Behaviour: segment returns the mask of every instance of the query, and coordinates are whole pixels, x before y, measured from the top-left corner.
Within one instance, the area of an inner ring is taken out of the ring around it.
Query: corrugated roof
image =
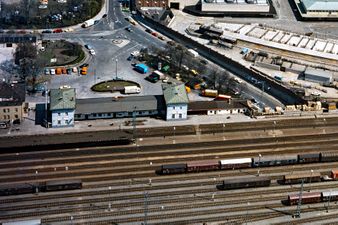
[[[153,96],[134,96],[118,98],[109,98],[111,97],[103,98],[76,99],[76,114],[80,114],[103,113],[126,112],[140,111],[155,110],[160,110],[164,108],[164,103],[163,96],[159,95]]]
[[[71,109],[75,109],[76,104],[75,97],[75,89],[73,88],[64,88],[62,89],[51,89],[50,94],[50,110],[54,110]]]
[[[176,85],[178,84],[164,84],[162,85],[163,93],[166,105],[173,104],[185,104],[189,103],[189,101],[184,84]]]
[[[316,10],[323,11],[327,11],[338,10],[338,0],[301,0],[303,4],[307,11],[308,10],[312,11]]]

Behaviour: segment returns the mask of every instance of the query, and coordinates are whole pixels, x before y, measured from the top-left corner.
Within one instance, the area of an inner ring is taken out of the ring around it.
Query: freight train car
[[[338,161],[338,152],[324,152],[326,153],[321,153],[321,162],[331,162]]]
[[[331,177],[333,180],[337,180],[338,178],[338,170],[332,170],[331,173]]]
[[[223,169],[231,169],[246,168],[250,168],[252,164],[252,159],[250,158],[240,158],[238,159],[232,159],[220,160],[220,168]]]
[[[36,188],[39,188],[39,184],[37,183],[25,183],[23,184],[18,184],[4,185],[0,185],[0,196],[16,195],[25,194],[35,193],[36,192]]]
[[[316,203],[321,202],[321,192],[312,192],[310,193],[303,193],[302,195],[301,202],[305,204],[310,203]],[[299,203],[300,198],[299,194],[292,194],[288,196],[288,204],[291,205],[295,205]]]
[[[219,161],[217,160],[203,160],[205,161],[200,161],[188,162],[187,165],[187,172],[197,172],[210,171],[219,170]]]
[[[281,155],[277,156],[269,156],[257,157],[253,158],[253,167],[257,167],[274,166],[280,166],[293,164],[297,164],[298,160],[298,155]]]
[[[40,219],[35,219],[37,220],[24,220],[16,221],[8,222],[0,223],[2,225],[40,225],[42,224]]]
[[[310,153],[308,154],[299,154],[298,157],[298,163],[315,163],[320,162],[320,153]]]
[[[302,182],[303,179],[304,181],[304,183],[315,182],[320,182],[321,180],[321,174],[318,172],[305,172],[303,173],[297,173],[289,175],[284,175],[283,178],[283,183],[286,184],[297,184]]]
[[[160,170],[162,171],[160,173],[164,175],[167,174],[176,174],[185,173],[186,171],[186,164],[181,163],[179,164],[174,164],[162,165]]]
[[[50,191],[59,191],[68,190],[81,189],[82,187],[82,181],[80,180],[63,180],[61,181],[51,181],[45,182],[44,189],[43,191],[49,192]]]
[[[225,180],[224,179],[223,183],[219,188],[223,190],[239,189],[243,188],[247,188],[264,187],[270,186],[271,182],[271,179],[268,177],[248,177],[250,178],[245,177],[247,178],[237,178]]]
[[[322,194],[321,198],[322,196],[322,201],[326,202],[329,201],[338,201],[338,191],[336,190],[334,191],[324,191],[320,194]]]

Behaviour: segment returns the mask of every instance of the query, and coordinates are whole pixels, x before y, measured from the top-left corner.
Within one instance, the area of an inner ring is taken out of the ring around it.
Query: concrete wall
[[[167,105],[166,121],[167,120],[183,120],[187,119],[187,111],[188,105],[186,104],[175,104],[173,105]]]

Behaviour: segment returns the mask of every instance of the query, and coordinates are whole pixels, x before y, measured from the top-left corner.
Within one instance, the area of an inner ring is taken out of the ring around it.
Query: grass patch
[[[91,87],[92,92],[93,91],[100,92],[110,92],[123,91],[125,86],[141,86],[137,83],[132,81],[118,80],[109,80],[111,81],[106,81],[98,83]]]

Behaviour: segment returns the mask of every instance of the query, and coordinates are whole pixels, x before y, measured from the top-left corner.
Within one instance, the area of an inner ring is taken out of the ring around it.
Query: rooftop
[[[158,96],[137,96],[123,97],[113,98],[109,97],[105,98],[100,98],[78,99],[76,101],[76,114],[104,113],[123,112],[143,111],[150,110],[158,110],[162,108],[164,104],[163,96],[159,95]]]
[[[62,89],[51,89],[50,94],[50,110],[56,110],[71,109],[75,109],[75,89],[73,88],[64,88]]]
[[[10,106],[21,105],[25,100],[25,84],[23,83],[19,83],[9,84],[4,82],[0,82],[0,106]]]
[[[315,11],[313,10],[320,11],[325,11],[338,10],[338,0],[301,0],[301,1],[306,9],[306,10]]]
[[[202,101],[190,102],[188,105],[188,111],[196,111],[213,110],[232,109],[246,108],[247,106],[247,101],[241,100],[233,100],[228,103],[227,101]]]
[[[170,104],[185,104],[189,103],[189,101],[184,84],[176,85],[178,84],[163,84],[162,86],[164,98],[167,105]]]

